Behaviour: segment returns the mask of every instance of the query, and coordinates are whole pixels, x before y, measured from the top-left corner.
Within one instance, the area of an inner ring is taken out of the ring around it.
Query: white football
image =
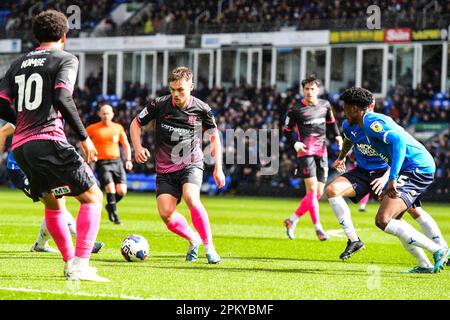
[[[124,258],[129,262],[138,261],[143,261],[147,259],[149,254],[149,245],[147,240],[142,236],[132,234],[134,235],[129,235],[122,241],[121,248],[121,253]]]

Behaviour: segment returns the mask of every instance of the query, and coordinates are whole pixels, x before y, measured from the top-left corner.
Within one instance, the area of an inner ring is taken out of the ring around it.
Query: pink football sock
[[[99,229],[100,220],[101,214],[101,205],[94,203],[87,203],[85,204],[81,204],[78,215],[76,224],[77,236],[76,245],[75,256],[81,258],[89,258],[91,254]]]
[[[305,214],[308,210],[310,206],[310,199],[305,196],[302,200],[299,206],[298,207],[295,211],[295,213],[299,218]]]
[[[305,198],[309,198],[309,205],[310,203],[309,210],[310,214],[313,224],[316,224],[319,220],[319,203],[317,197],[317,193],[311,192],[307,192]]]
[[[45,222],[48,230],[53,239],[62,255],[64,261],[66,262],[74,257],[74,249],[71,236],[67,222],[65,216],[65,210],[53,210],[45,208]]]
[[[170,222],[166,224],[167,228],[172,232],[179,235],[184,238],[188,240],[189,240],[193,239],[194,235],[194,233],[193,229],[189,226],[187,221],[185,217],[178,212],[174,212],[171,217]]]
[[[192,222],[194,226],[198,232],[201,238],[204,245],[208,245],[208,244],[212,243],[212,236],[209,219],[207,212],[203,205],[198,205],[200,206],[195,206],[190,209],[191,216]]]
[[[365,197],[360,200],[360,205],[365,206],[368,202],[370,198],[370,193],[368,193]]]

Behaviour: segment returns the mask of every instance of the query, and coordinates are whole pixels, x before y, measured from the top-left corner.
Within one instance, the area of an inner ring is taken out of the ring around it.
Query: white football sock
[[[320,222],[316,222],[318,223],[314,224],[314,227],[316,231],[321,230],[323,231],[323,228]]]
[[[64,214],[65,217],[71,234],[74,239],[76,239],[76,222],[72,215],[71,214],[67,209],[65,209]]]
[[[351,213],[349,208],[345,200],[342,196],[333,197],[328,199],[329,202],[344,232],[349,240],[353,242],[359,239],[354,228],[351,217]]]
[[[36,242],[37,242],[37,246],[41,248],[45,247],[48,241],[51,237],[46,225],[45,218],[44,218],[41,223],[41,224],[38,236]]]
[[[206,254],[216,253],[215,247],[214,247],[213,243],[208,243],[210,244],[204,244],[205,255]]]
[[[431,268],[434,266],[433,265],[428,258],[423,249],[420,248],[416,246],[410,244],[402,239],[400,239],[400,241],[405,248],[417,261],[420,267],[425,268]]]
[[[436,243],[442,246],[447,247],[447,244],[441,233],[440,229],[435,221],[427,212],[423,211],[422,210],[421,214],[416,220],[419,224],[427,237],[432,240]]]
[[[391,219],[387,225],[384,231],[387,233],[394,235],[403,240],[407,243],[423,248],[434,254],[438,250],[442,249],[442,247],[431,240],[411,226],[406,221],[402,220]]]
[[[294,222],[294,226],[296,225],[300,217],[294,212],[290,217],[289,219],[293,224]]]
[[[81,258],[76,256],[73,258],[73,262],[72,264],[73,268],[77,269],[81,269],[89,266],[89,258]]]

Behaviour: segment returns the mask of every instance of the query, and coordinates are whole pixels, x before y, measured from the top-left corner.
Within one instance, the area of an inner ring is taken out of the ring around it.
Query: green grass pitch
[[[184,261],[187,245],[185,240],[167,231],[157,212],[154,193],[131,193],[118,204],[122,225],[111,224],[104,209],[98,239],[106,244],[102,251],[91,258],[91,264],[99,269],[99,274],[110,279],[110,283],[67,282],[63,276],[63,262],[58,254],[28,252],[36,238],[43,215],[43,206],[39,202],[34,204],[19,191],[0,189],[0,299],[234,299],[283,299],[450,299],[450,267],[438,274],[406,275],[402,271],[416,265],[415,261],[403,248],[397,238],[382,232],[373,225],[377,207],[376,203],[369,203],[366,213],[359,213],[356,206],[351,204],[354,222],[361,239],[366,243],[366,249],[344,263],[337,258],[344,248],[346,240],[327,201],[322,201],[320,211],[322,223],[326,230],[336,230],[329,241],[321,242],[316,239],[310,217],[306,214],[297,225],[295,241],[287,239],[282,221],[298,206],[299,199],[280,199],[229,197],[202,197],[209,214],[216,247],[222,258],[222,263],[208,266],[202,247],[198,263],[188,263]],[[124,260],[119,249],[123,238],[131,233],[140,234],[148,239],[150,246],[150,258],[144,262],[129,263]],[[450,240],[450,223],[449,204],[425,204],[424,208],[436,219],[444,235]],[[76,215],[78,208],[76,201],[71,198],[67,200],[69,210]],[[183,202],[178,210],[191,220]],[[407,221],[420,228],[408,215]]]

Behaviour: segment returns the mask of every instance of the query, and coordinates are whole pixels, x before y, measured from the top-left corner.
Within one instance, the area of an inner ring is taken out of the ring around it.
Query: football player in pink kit
[[[81,280],[103,282],[110,281],[97,275],[95,268],[89,266],[89,260],[99,228],[102,200],[102,191],[97,187],[94,175],[85,161],[67,141],[63,127],[63,118],[80,138],[80,145],[89,163],[97,153],[82,124],[72,97],[73,88],[78,70],[78,59],[63,50],[69,28],[67,19],[63,13],[51,10],[39,13],[33,20],[33,33],[40,45],[14,62],[0,83],[0,117],[16,125],[11,148],[15,159],[29,180],[30,186],[30,197],[36,202],[40,200],[44,203],[46,225],[65,261],[64,274],[68,280]],[[71,235],[64,215],[65,209],[64,195],[74,196],[80,203],[76,229],[77,233],[76,246],[73,246]],[[11,107],[11,103],[15,107],[16,115]]]
[[[132,122],[130,129],[132,143],[135,151],[135,158],[138,163],[143,163],[149,159],[150,155],[149,151],[141,145],[141,127],[155,119],[155,138],[156,144],[155,159],[157,176],[156,183],[156,192],[158,209],[161,217],[170,231],[188,240],[189,244],[186,261],[197,261],[199,245],[203,242],[208,263],[213,264],[219,263],[221,259],[214,248],[208,215],[200,199],[200,190],[203,174],[202,131],[206,129],[209,134],[215,165],[213,176],[218,187],[222,188],[225,183],[225,178],[222,168],[222,149],[219,135],[211,109],[207,104],[190,95],[193,89],[192,72],[188,67],[178,67],[173,70],[169,77],[169,87],[171,94],[156,99],[146,106]],[[183,215],[177,211],[177,206],[183,196],[190,211],[192,222],[198,234],[194,232]]]
[[[324,241],[329,239],[329,235],[324,231],[319,218],[319,200],[323,193],[328,174],[328,167],[326,141],[326,125],[332,126],[333,132],[340,149],[343,141],[333,115],[332,109],[328,101],[318,98],[320,90],[320,81],[316,78],[312,76],[302,81],[303,92],[304,98],[287,111],[286,123],[283,131],[289,145],[294,148],[297,154],[298,166],[296,171],[298,176],[304,180],[306,188],[306,194],[300,204],[291,217],[284,220],[287,235],[291,240],[295,238],[294,231],[299,218],[309,211],[318,239]],[[292,133],[296,133],[297,137],[295,140]]]

